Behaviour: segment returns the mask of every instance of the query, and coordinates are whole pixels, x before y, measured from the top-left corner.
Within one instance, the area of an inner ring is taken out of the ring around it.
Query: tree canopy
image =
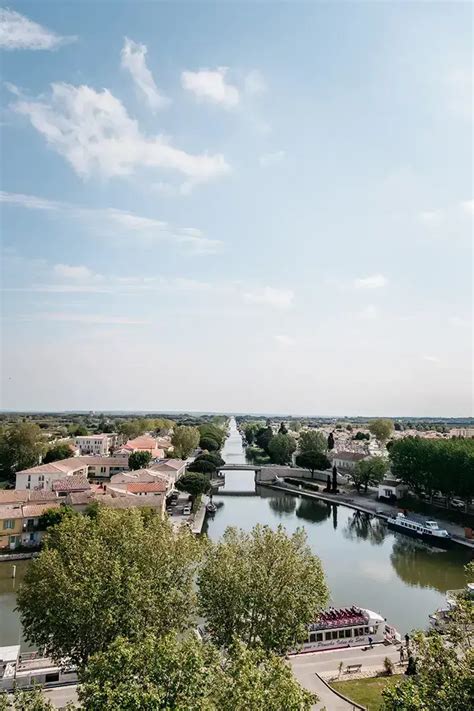
[[[309,451],[315,451],[323,453],[326,453],[327,447],[327,441],[323,433],[315,430],[305,430],[300,432],[298,445],[300,453],[305,453]]]
[[[199,443],[200,436],[199,431],[196,427],[188,426],[177,426],[173,432],[171,441],[174,449],[174,455],[179,458],[185,459],[195,450]]]
[[[296,462],[297,466],[310,470],[313,476],[315,470],[327,470],[330,466],[330,462],[325,454],[316,450],[310,450],[296,455]]]
[[[225,437],[225,432],[224,428],[215,424],[206,424],[198,426],[200,436],[199,445],[203,450],[214,451],[220,450],[224,443]]]
[[[214,474],[216,471],[216,466],[213,462],[206,459],[197,458],[188,466],[188,471],[193,472],[198,472],[208,474]]]
[[[272,462],[282,465],[287,464],[291,462],[292,455],[296,448],[296,443],[293,435],[280,433],[271,438],[268,445],[268,451]]]
[[[180,640],[173,634],[160,639],[148,635],[139,643],[117,637],[107,651],[98,653],[92,657],[82,675],[79,695],[84,711],[108,711],[112,709],[129,709],[135,711],[272,711],[308,711],[316,699],[300,687],[287,664],[278,657],[254,650],[236,642],[223,658],[211,644],[203,644],[193,637]]]
[[[59,443],[47,449],[47,451],[43,458],[43,463],[49,463],[55,461],[62,460],[73,456],[73,451],[70,445],[66,443]]]
[[[189,494],[194,497],[208,492],[210,487],[209,476],[204,473],[195,472],[188,470],[176,483],[176,488]]]
[[[150,462],[152,458],[151,452],[145,450],[139,451],[140,450],[131,453],[128,460],[129,470],[137,470],[146,468]]]
[[[357,462],[353,471],[349,473],[349,476],[352,480],[358,492],[363,486],[366,493],[367,493],[369,485],[378,485],[383,479],[389,467],[389,461],[380,456],[375,456],[370,458],[364,459]]]
[[[43,444],[41,430],[38,425],[30,422],[18,422],[7,428],[0,434],[0,479],[14,480],[16,472],[38,464],[43,450]]]
[[[162,635],[172,630],[187,629],[193,604],[193,580],[202,544],[187,530],[173,532],[172,527],[156,515],[145,515],[139,510],[116,510],[99,507],[95,518],[80,516],[66,517],[46,534],[43,551],[29,566],[17,598],[21,619],[26,636],[39,647],[43,647],[57,660],[67,657],[81,667],[94,652],[104,651],[119,634],[131,639],[142,637],[145,631]]]
[[[368,427],[370,431],[381,444],[384,444],[389,438],[393,430],[393,422],[388,419],[379,418],[370,422]]]
[[[267,650],[285,652],[307,638],[307,624],[313,621],[328,600],[328,593],[320,560],[312,552],[307,544],[306,533],[300,529],[289,536],[281,525],[275,532],[266,526],[257,525],[250,533],[234,528],[228,528],[219,542],[210,544],[198,575],[198,600],[200,612],[204,616],[211,635],[219,646],[230,647],[235,636],[251,646],[260,644]]]

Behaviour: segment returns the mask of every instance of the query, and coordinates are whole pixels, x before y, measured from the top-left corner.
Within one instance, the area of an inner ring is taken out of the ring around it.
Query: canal
[[[428,625],[428,614],[445,603],[445,592],[449,589],[462,588],[466,582],[463,567],[470,559],[469,553],[457,547],[450,551],[441,551],[389,530],[382,521],[359,514],[345,507],[297,497],[263,487],[255,487],[253,471],[232,471],[225,473],[225,484],[220,495],[213,496],[218,509],[214,517],[206,521],[206,530],[211,539],[218,540],[228,526],[238,526],[247,530],[259,523],[275,527],[282,523],[290,533],[298,527],[305,527],[310,546],[322,561],[331,593],[331,604],[335,606],[359,605],[379,612],[402,633]],[[222,455],[227,464],[245,463],[245,452],[233,418]]]
[[[429,613],[443,605],[445,590],[465,587],[464,566],[469,560],[469,554],[459,547],[449,551],[440,551],[388,530],[381,521],[360,515],[348,508],[288,495],[267,488],[255,486],[253,471],[226,471],[223,493],[213,497],[218,509],[214,517],[206,521],[205,530],[212,540],[218,540],[228,526],[237,526],[248,530],[258,523],[276,526],[281,523],[290,532],[301,526],[306,529],[309,544],[322,561],[331,593],[331,604],[338,606],[360,605],[381,613],[403,633],[412,629],[427,627]],[[12,563],[0,562],[0,646],[21,643],[23,650],[28,648],[22,636],[21,627],[15,608],[17,591],[28,565],[28,561],[16,561],[16,579],[12,578]],[[233,418],[223,452],[223,457],[228,464],[245,464],[245,452]]]

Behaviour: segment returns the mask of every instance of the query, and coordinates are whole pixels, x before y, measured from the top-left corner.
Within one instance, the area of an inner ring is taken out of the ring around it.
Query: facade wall
[[[18,490],[39,490],[43,489],[47,490],[51,490],[54,482],[67,476],[72,474],[77,475],[82,475],[87,476],[88,470],[87,465],[82,465],[75,469],[65,473],[60,471],[47,473],[21,472],[16,473],[16,481],[15,488]]]
[[[21,544],[21,540],[23,529],[23,522],[22,518],[17,518],[13,519],[0,519],[0,549],[11,548],[17,547]]]

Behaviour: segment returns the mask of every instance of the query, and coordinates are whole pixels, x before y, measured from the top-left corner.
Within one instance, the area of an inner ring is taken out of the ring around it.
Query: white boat
[[[57,685],[76,684],[78,679],[75,667],[59,666],[50,659],[35,652],[20,654],[20,645],[0,646],[0,690],[11,691],[16,687],[23,688],[30,688],[36,685],[47,687]]]
[[[459,598],[463,597],[474,601],[474,583],[468,583],[466,588],[458,590],[448,590],[446,593],[446,606],[438,609],[433,613],[429,615],[429,619],[430,623],[434,629],[440,632],[443,632],[446,624],[449,620],[453,609],[457,606]]]
[[[331,609],[322,613],[316,621],[309,626],[308,638],[299,652],[312,652],[340,648],[358,646],[366,646],[371,644],[380,644],[385,642],[396,643],[401,642],[401,636],[395,628],[387,624],[386,620],[379,614],[368,609],[353,606],[349,608]]]
[[[425,542],[441,546],[445,548],[452,546],[452,538],[446,529],[441,529],[436,521],[412,514],[409,515],[399,512],[396,517],[392,516],[388,517],[387,522],[388,526],[407,535],[421,539]]]

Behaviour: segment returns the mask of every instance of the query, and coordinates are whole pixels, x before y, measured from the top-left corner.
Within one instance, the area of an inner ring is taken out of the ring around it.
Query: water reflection
[[[272,510],[277,516],[282,517],[290,515],[295,511],[296,505],[296,498],[293,496],[288,496],[284,494],[283,495],[273,496],[268,500],[269,506]]]
[[[449,589],[455,589],[465,587],[466,579],[463,568],[469,561],[470,557],[468,553],[460,549],[454,549],[450,552],[430,547],[420,541],[414,540],[396,532],[390,559],[394,569],[401,580],[411,587],[430,588],[444,593]]]
[[[338,506],[334,504],[333,503],[332,509],[333,529],[337,531],[338,519]]]
[[[331,504],[327,504],[316,500],[302,498],[296,511],[296,517],[300,518],[313,523],[321,523],[327,520],[331,514]]]
[[[387,533],[387,529],[384,523],[379,519],[362,512],[356,511],[348,520],[343,530],[344,537],[350,540],[355,540],[359,539],[370,542],[373,545],[381,545],[385,540]]]

